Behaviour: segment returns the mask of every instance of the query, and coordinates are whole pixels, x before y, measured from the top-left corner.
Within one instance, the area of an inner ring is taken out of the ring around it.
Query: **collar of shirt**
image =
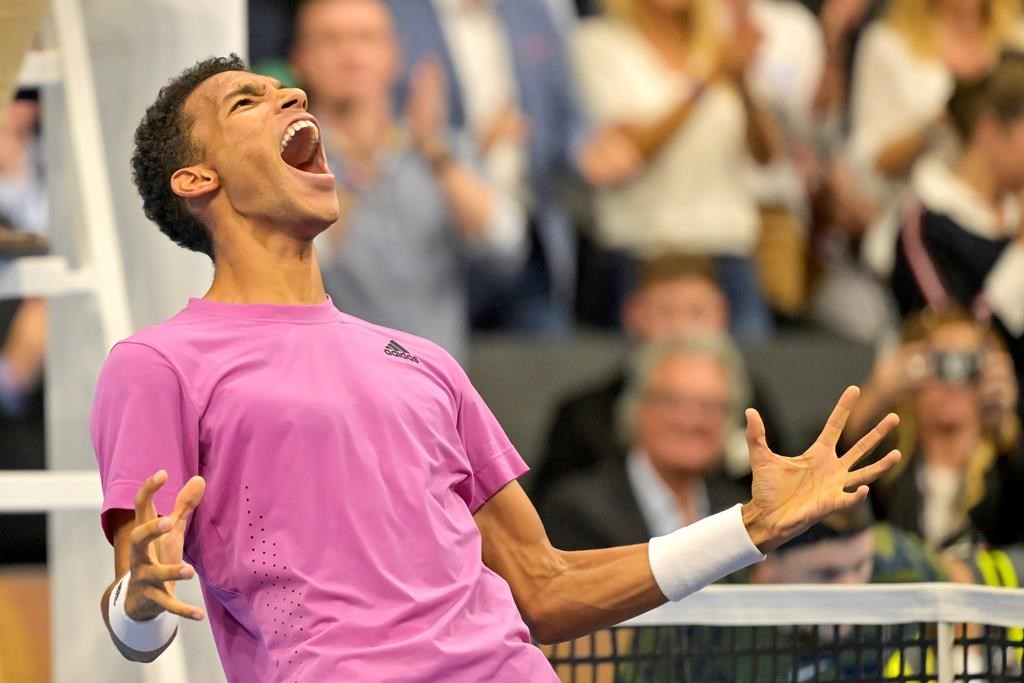
[[[710,514],[710,507],[705,483],[701,480],[695,485],[693,493],[697,498],[697,519],[685,520],[678,507],[674,493],[658,474],[643,451],[635,449],[628,454],[626,465],[628,479],[647,527],[653,536],[661,536],[672,532]]]
[[[997,239],[1007,236],[1007,226],[1017,226],[1020,209],[1019,204],[1012,198],[1004,202],[1001,216],[969,185],[957,176],[946,162],[936,156],[929,156],[921,160],[914,169],[911,184],[915,193],[929,211],[945,214],[966,230],[986,239]],[[1011,227],[1009,231],[1012,235],[1016,230]]]

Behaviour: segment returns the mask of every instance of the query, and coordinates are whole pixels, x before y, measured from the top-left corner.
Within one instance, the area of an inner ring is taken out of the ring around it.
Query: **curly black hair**
[[[135,146],[131,162],[134,182],[142,198],[144,212],[168,237],[181,246],[205,254],[213,259],[213,243],[209,232],[187,208],[183,199],[171,190],[170,179],[176,170],[201,161],[203,150],[191,137],[193,119],[184,112],[185,99],[205,80],[219,73],[230,71],[250,71],[244,61],[233,52],[227,57],[212,57],[198,62],[170,81],[159,92],[156,100],[147,110],[135,132]]]

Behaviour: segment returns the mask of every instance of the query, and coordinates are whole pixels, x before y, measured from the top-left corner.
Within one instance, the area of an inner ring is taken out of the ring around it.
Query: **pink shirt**
[[[114,347],[100,374],[90,426],[104,489],[103,526],[109,540],[108,510],[134,508],[133,498],[145,478],[162,467],[170,477],[155,499],[160,514],[170,513],[176,492],[191,475],[204,475],[208,488],[188,530],[184,552],[201,580],[213,635],[229,682],[437,681],[558,681],[542,653],[533,645],[505,581],[482,563],[480,536],[472,515],[490,496],[528,469],[460,367],[439,347],[418,337],[375,326],[338,312],[330,301],[312,306],[226,304],[192,299],[187,308],[165,323],[144,330]]]

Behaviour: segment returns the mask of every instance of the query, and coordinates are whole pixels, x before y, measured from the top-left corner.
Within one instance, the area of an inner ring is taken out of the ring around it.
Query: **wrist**
[[[763,513],[753,501],[749,501],[741,506],[741,512],[743,523],[752,542],[762,553],[766,553],[775,548],[772,546],[773,536],[769,527],[765,521]]]
[[[139,620],[134,619],[128,615],[125,607],[131,576],[129,571],[114,586],[110,593],[108,604],[108,620],[111,633],[117,641],[134,651],[144,653],[159,650],[168,644],[176,632],[178,622],[177,616],[165,611],[151,618]]]

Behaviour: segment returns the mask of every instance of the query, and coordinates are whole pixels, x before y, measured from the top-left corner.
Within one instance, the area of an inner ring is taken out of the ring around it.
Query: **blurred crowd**
[[[874,488],[870,504],[827,520],[736,581],[785,583],[950,580],[1016,587],[1024,565],[1024,465],[1020,429],[1024,359],[1024,13],[1014,0],[307,0],[251,0],[253,68],[304,88],[321,127],[342,210],[341,219],[316,242],[325,284],[335,304],[350,314],[427,337],[466,363],[472,334],[497,331],[554,338],[595,327],[628,339],[632,350],[616,372],[565,398],[554,414],[530,492],[556,545],[569,549],[638,543],[731,506],[750,495],[741,410],[754,405],[773,434],[774,407],[746,370],[742,350],[773,343],[790,330],[821,329],[878,347],[878,358],[848,427],[849,446],[889,410],[903,419],[890,441],[905,454],[900,466]],[[34,103],[29,98],[8,109],[0,137],[0,258],[26,246],[3,232],[43,233]],[[0,349],[0,425],[13,424],[31,413],[45,346],[45,307],[28,300],[3,317],[5,340]]]
[[[593,326],[630,339],[632,350],[616,372],[565,398],[551,419],[545,450],[535,465],[530,491],[556,546],[579,549],[642,542],[745,500],[750,484],[740,420],[744,406],[758,407],[772,435],[775,409],[745,369],[742,348],[773,343],[789,330],[822,329],[877,346],[879,355],[847,432],[850,446],[888,411],[903,419],[890,444],[906,454],[901,466],[875,488],[870,507],[825,524],[746,578],[757,581],[977,580],[1016,586],[1024,537],[1024,456],[1020,449],[1021,373],[1024,368],[1024,250],[1020,203],[1024,185],[1024,13],[1011,0],[829,0],[806,4],[791,0],[307,0],[288,9],[254,1],[251,11],[284,12],[280,22],[263,22],[251,48],[256,69],[304,87],[323,130],[343,209],[342,219],[319,239],[326,286],[337,305],[350,313],[432,338],[465,362],[470,334],[493,330],[554,336]]]

